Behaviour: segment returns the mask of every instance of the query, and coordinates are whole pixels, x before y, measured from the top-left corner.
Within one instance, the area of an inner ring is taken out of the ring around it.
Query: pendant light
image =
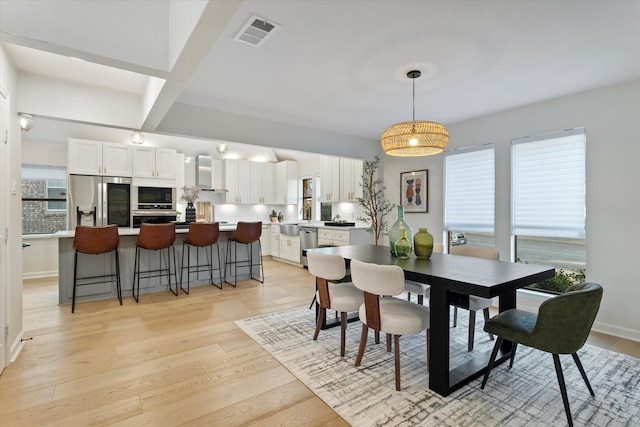
[[[412,79],[413,85],[413,120],[395,124],[387,128],[383,133],[381,137],[381,145],[386,154],[393,156],[414,157],[432,155],[441,153],[447,145],[448,139],[448,133],[445,127],[439,123],[430,121],[415,121],[415,79],[421,76],[421,72],[417,70],[413,70],[407,73],[408,78]]]

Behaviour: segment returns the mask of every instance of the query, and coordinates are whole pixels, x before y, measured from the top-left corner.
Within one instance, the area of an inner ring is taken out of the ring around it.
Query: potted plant
[[[363,166],[362,180],[360,184],[363,190],[362,197],[357,198],[358,203],[364,208],[365,215],[357,219],[369,225],[369,232],[373,234],[374,238],[374,244],[378,244],[380,236],[387,230],[388,226],[385,216],[392,211],[394,207],[384,196],[384,192],[386,188],[382,179],[378,178],[378,169],[380,161],[380,157],[376,156],[373,161],[364,161]]]
[[[278,215],[276,211],[274,210],[272,210],[270,214],[270,221],[273,222],[277,222],[278,220]]]

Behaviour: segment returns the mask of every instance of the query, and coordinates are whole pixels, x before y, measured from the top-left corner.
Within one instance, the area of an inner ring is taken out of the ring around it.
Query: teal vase
[[[388,232],[390,251],[392,255],[396,255],[395,244],[402,236],[403,229],[406,233],[406,239],[411,243],[413,240],[413,231],[404,218],[404,206],[397,206],[397,219],[395,223],[389,228]]]
[[[396,256],[401,259],[408,259],[411,253],[412,249],[412,244],[410,240],[406,237],[407,230],[402,230],[401,238],[395,242],[395,246]]]
[[[419,232],[415,234],[414,239],[414,250],[415,254],[418,259],[429,259],[433,252],[434,240],[433,236],[428,232],[427,228],[419,228]]]

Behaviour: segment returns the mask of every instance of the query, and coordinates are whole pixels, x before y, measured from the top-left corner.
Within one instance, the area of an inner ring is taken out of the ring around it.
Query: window
[[[29,165],[23,164],[22,169],[22,234],[50,234],[67,228],[67,182],[66,169],[62,167],[55,167],[36,165]]]
[[[448,233],[448,239],[449,245],[469,244],[479,246],[494,247],[495,174],[495,161],[494,148],[492,144],[445,152],[444,159],[444,204],[445,208],[444,217],[444,228]]]
[[[585,259],[585,222],[586,176],[585,172],[586,138],[584,129],[580,128],[544,135],[517,139],[512,141],[512,233],[515,238],[516,260],[522,262],[541,263],[553,265],[557,268],[556,278],[547,283],[533,285],[533,288],[554,292],[563,292],[572,282],[584,279]]]

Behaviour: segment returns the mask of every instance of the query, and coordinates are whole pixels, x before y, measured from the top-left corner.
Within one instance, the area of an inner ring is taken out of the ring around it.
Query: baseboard
[[[640,342],[640,331],[631,329],[596,321],[591,329],[594,331],[621,338],[627,339],[633,341]]]
[[[51,270],[53,271],[33,272],[23,273],[23,280],[26,279],[33,279],[42,278],[57,277],[58,275],[58,271],[56,270]]]
[[[23,340],[24,334],[24,330],[21,330],[17,335],[15,340],[11,344],[9,350],[9,364],[14,363],[24,346],[25,342]]]

